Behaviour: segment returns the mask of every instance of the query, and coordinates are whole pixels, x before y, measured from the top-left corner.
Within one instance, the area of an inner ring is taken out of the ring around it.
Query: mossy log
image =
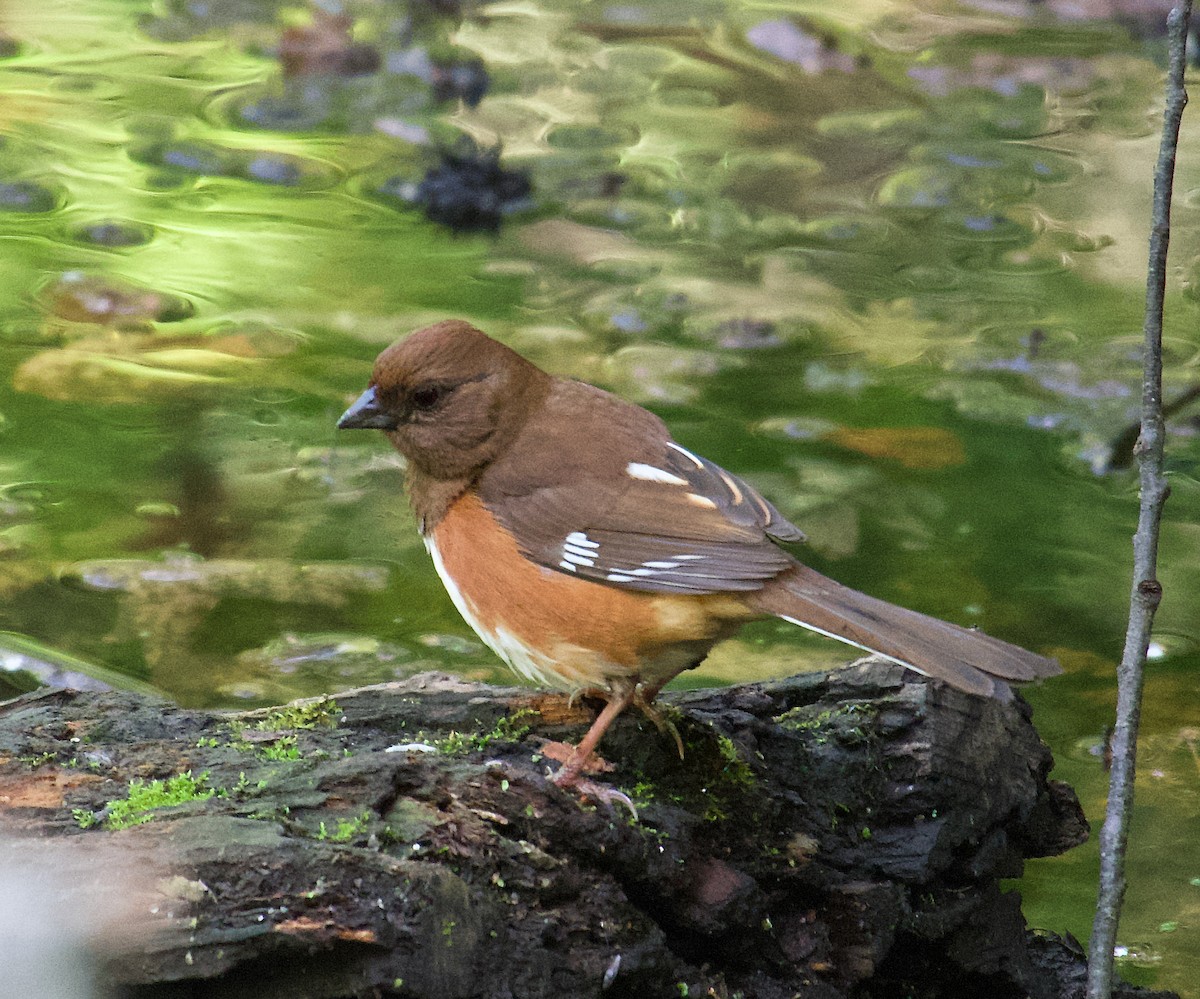
[[[1028,934],[1015,892],[1001,892],[1000,881],[1020,875],[1024,858],[1059,853],[1084,840],[1087,828],[1072,790],[1047,778],[1052,761],[1020,696],[1007,704],[967,696],[876,661],[832,673],[663,697],[687,754],[635,712],[621,719],[602,746],[614,769],[595,778],[628,793],[638,810],[586,802],[546,780],[555,740],[578,738],[595,706],[530,691],[482,686],[435,673],[266,712],[187,711],[137,694],[46,691],[0,705],[0,824],[11,857],[51,856],[61,875],[62,908],[87,908],[99,923],[110,904],[122,931],[107,940],[106,971],[114,996],[313,999],[358,996],[549,999],[589,996],[893,997],[1068,996],[1082,959],[1060,941]],[[141,812],[148,791],[174,789],[177,802]],[[195,781],[163,787],[149,782],[190,771]]]

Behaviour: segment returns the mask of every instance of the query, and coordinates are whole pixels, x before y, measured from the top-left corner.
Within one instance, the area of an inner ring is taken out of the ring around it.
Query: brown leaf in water
[[[825,439],[851,450],[876,458],[885,458],[897,461],[906,467],[917,469],[937,469],[957,466],[965,463],[966,457],[962,441],[952,432],[940,427],[881,427],[867,428],[841,427],[825,435]]]
[[[42,305],[53,315],[72,322],[99,324],[115,328],[151,322],[172,322],[188,318],[195,312],[192,303],[180,297],[107,275],[91,274],[80,271],[68,271],[41,293]]]
[[[354,42],[351,34],[353,19],[347,14],[332,14],[314,6],[310,25],[304,26],[292,26],[283,31],[279,47],[279,55],[285,77],[322,75],[356,76],[375,72],[380,66],[380,55],[374,47]]]

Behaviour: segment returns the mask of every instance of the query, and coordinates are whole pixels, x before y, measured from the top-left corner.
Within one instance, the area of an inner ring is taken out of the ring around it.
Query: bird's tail
[[[754,607],[818,633],[893,660],[924,675],[941,680],[970,693],[1005,699],[1012,695],[1006,681],[1027,682],[1062,673],[1058,662],[991,636],[915,612],[850,589],[800,564],[754,595]]]

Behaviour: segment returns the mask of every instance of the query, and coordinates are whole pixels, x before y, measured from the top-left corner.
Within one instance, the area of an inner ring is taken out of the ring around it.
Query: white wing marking
[[[694,464],[697,469],[704,470],[704,464],[696,455],[680,445],[672,441],[666,441],[667,446],[688,458]]]
[[[686,486],[688,482],[683,478],[667,471],[648,464],[637,462],[631,462],[626,466],[626,471],[629,476],[638,480],[682,486]]]

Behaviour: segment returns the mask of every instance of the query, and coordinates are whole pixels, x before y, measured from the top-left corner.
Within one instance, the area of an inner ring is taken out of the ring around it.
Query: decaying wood
[[[687,750],[680,762],[673,741],[638,716],[623,717],[604,744],[614,769],[595,778],[629,793],[639,808],[636,822],[621,806],[589,805],[546,781],[551,741],[578,737],[593,709],[526,690],[486,687],[435,674],[337,695],[334,703],[288,714],[188,711],[133,694],[49,692],[0,705],[0,856],[33,866],[42,855],[65,877],[60,906],[93,912],[101,924],[107,898],[119,896],[121,933],[108,937],[108,972],[120,997],[541,997],[610,996],[829,997],[1070,995],[1063,968],[1082,968],[1082,958],[1049,937],[1030,942],[1015,895],[998,884],[1021,873],[1023,858],[1059,853],[1084,839],[1087,829],[1071,789],[1046,778],[1052,762],[1020,697],[1009,704],[969,697],[887,665],[871,662],[834,673],[665,697]],[[79,826],[127,795],[129,780],[163,778],[189,770],[223,793],[156,811],[149,823],[117,831]]]

